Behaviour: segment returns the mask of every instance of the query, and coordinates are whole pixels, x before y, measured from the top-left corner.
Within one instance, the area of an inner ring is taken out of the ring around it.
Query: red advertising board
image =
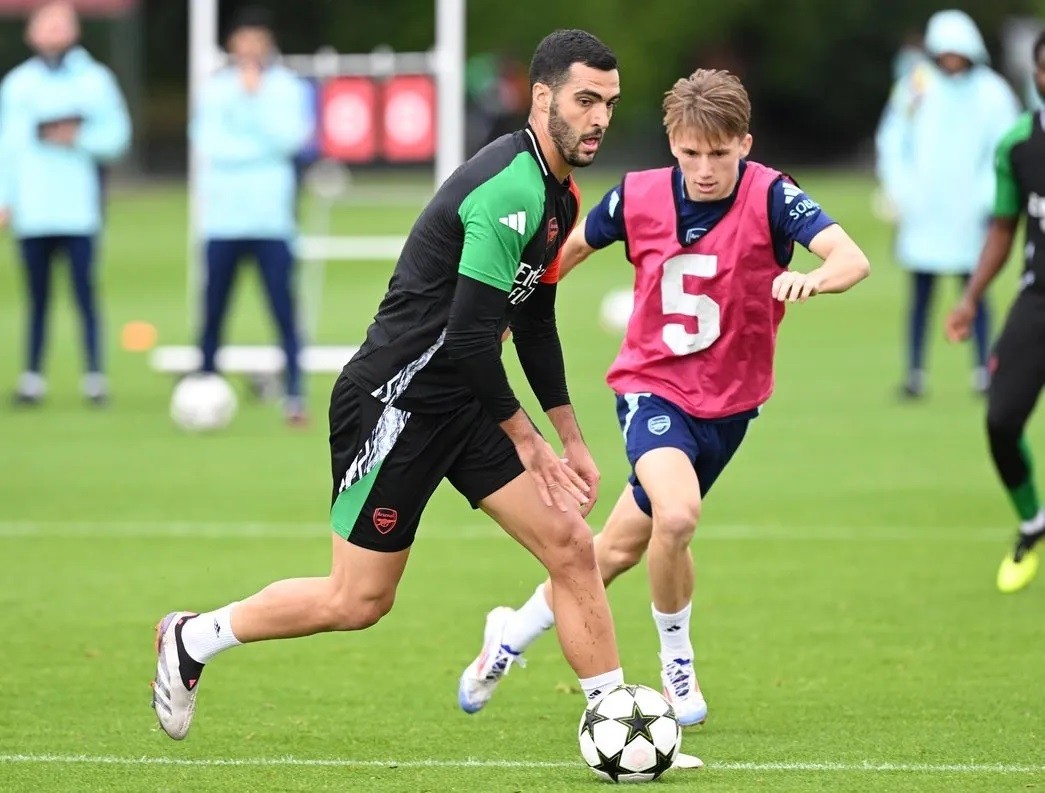
[[[118,16],[128,12],[139,5],[139,0],[71,0],[74,6],[81,15],[88,16]],[[19,16],[26,15],[43,4],[48,0],[0,0],[0,16],[8,15]]]
[[[329,80],[322,88],[320,105],[320,148],[323,156],[351,163],[371,162],[377,156],[378,88],[372,79],[360,77],[341,77]]]
[[[430,160],[434,157],[436,146],[436,101],[434,80],[428,75],[393,76],[384,83],[383,94],[383,116],[382,153],[389,162],[418,162]]]

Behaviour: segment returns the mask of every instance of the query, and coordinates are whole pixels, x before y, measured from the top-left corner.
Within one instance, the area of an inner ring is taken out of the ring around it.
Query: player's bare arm
[[[821,266],[807,273],[788,271],[782,273],[773,281],[772,292],[774,299],[784,302],[805,302],[808,298],[821,293],[837,293],[844,292],[869,275],[870,265],[865,254],[838,224],[827,227],[816,235],[810,243],[809,250],[823,261]]]
[[[975,270],[960,301],[948,315],[946,329],[948,339],[953,342],[963,341],[969,337],[977,306],[987,288],[1004,266],[1010,254],[1018,224],[1018,217],[996,217],[991,220],[986,239]]]
[[[564,244],[560,254],[559,275],[560,281],[573,269],[588,258],[596,249],[589,245],[585,237],[585,223],[582,219],[575,227]]]

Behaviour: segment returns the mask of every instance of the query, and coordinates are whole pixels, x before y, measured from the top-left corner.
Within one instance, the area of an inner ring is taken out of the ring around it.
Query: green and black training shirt
[[[388,404],[409,412],[445,413],[476,397],[497,421],[507,419],[518,407],[500,360],[500,338],[510,324],[523,369],[544,410],[568,402],[561,350],[554,321],[554,296],[558,275],[557,256],[579,213],[579,196],[571,177],[560,183],[551,172],[531,127],[496,139],[460,167],[438,190],[411,229],[383,299],[361,349],[344,368],[344,376]]]
[[[1027,220],[1024,274],[1022,280],[1024,288],[1045,291],[1045,112],[1024,113],[998,145],[995,158],[996,186],[994,217],[1016,219],[1025,211]]]

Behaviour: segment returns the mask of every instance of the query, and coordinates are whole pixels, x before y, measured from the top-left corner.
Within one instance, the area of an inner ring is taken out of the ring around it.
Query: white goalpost
[[[434,188],[438,187],[464,160],[465,122],[464,72],[466,0],[435,0],[435,43],[427,52],[402,53],[379,49],[365,54],[343,54],[325,46],[313,54],[283,54],[282,62],[303,77],[326,79],[341,77],[389,77],[397,75],[428,75],[435,83],[435,121]],[[333,236],[325,226],[331,204],[350,189],[344,167],[320,161],[312,178],[306,177],[305,186],[325,208],[315,228],[302,228],[296,242],[296,257],[299,264],[299,302],[303,343],[299,361],[304,371],[339,371],[357,348],[349,346],[323,347],[311,344],[326,262],[390,260],[399,256],[405,236]],[[226,60],[219,39],[219,0],[186,0],[189,11],[189,109],[195,107],[204,83]],[[189,324],[194,333],[197,329],[203,281],[199,231],[198,155],[189,147],[187,292]],[[285,367],[281,348],[271,345],[222,345],[216,363],[222,372],[243,374],[272,379]],[[178,375],[194,371],[200,366],[200,352],[194,345],[154,348],[150,361],[153,369]]]

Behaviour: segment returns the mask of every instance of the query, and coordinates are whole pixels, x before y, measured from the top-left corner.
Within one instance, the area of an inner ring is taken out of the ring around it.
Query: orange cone
[[[143,352],[152,349],[157,342],[158,334],[155,326],[148,322],[142,321],[132,321],[125,324],[121,330],[121,345],[124,350],[135,352]]]

